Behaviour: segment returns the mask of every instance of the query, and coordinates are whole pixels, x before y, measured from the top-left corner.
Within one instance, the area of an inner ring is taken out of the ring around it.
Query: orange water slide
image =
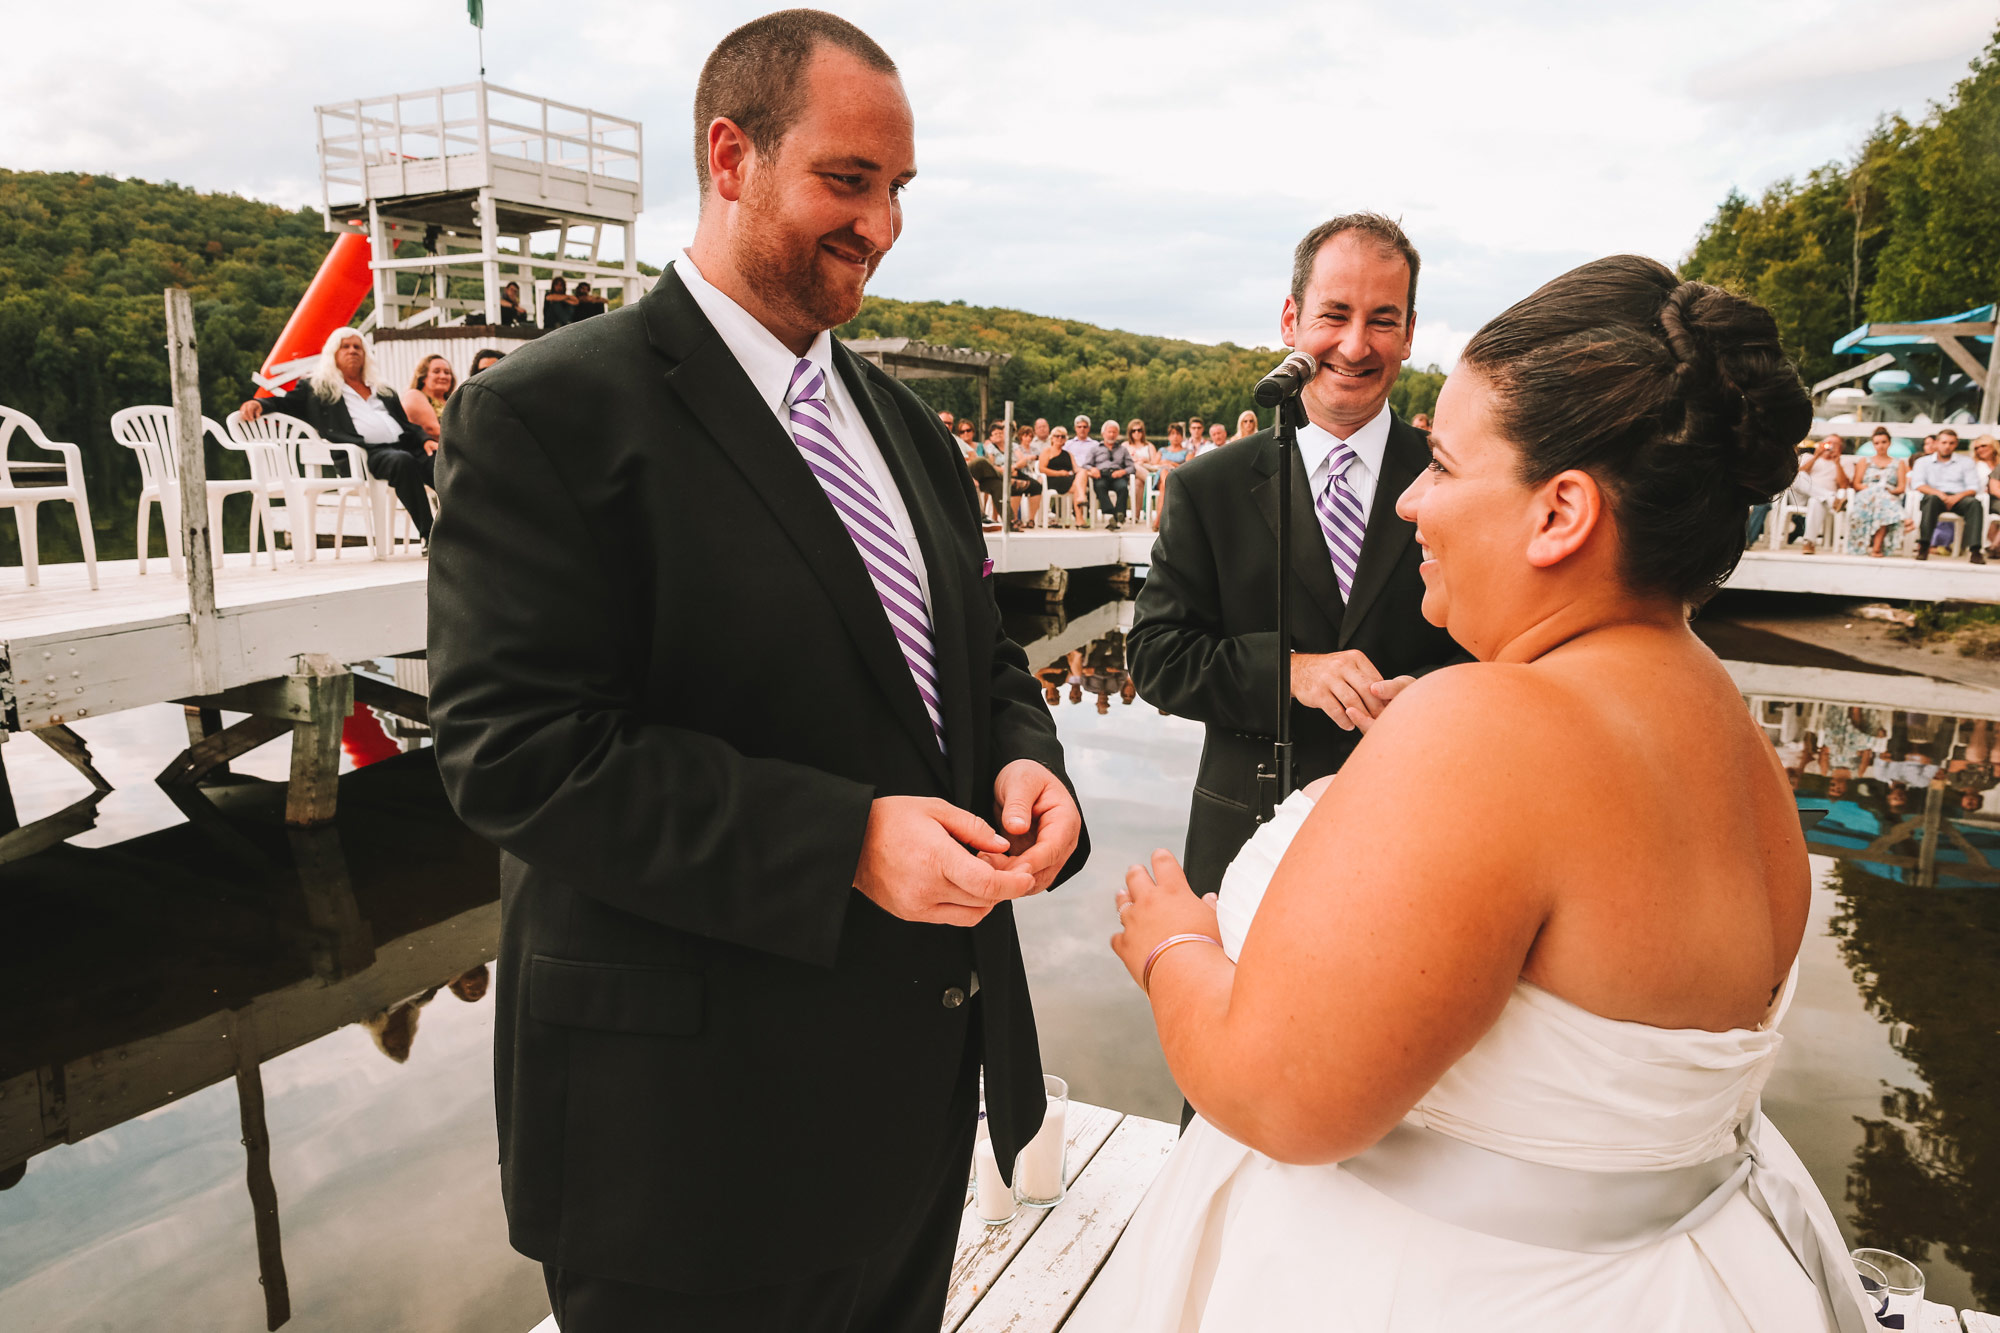
[[[370,239],[356,230],[340,234],[277,340],[256,379],[258,397],[264,397],[296,380],[320,354],[326,338],[334,329],[347,326],[372,288]]]

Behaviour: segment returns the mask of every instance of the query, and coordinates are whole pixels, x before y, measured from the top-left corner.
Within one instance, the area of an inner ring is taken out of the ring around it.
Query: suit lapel
[[[1313,499],[1297,449],[1292,450],[1292,513],[1290,563],[1293,576],[1304,591],[1303,606],[1322,615],[1330,632],[1342,621],[1342,600],[1330,557],[1313,508]],[[1252,488],[1253,500],[1274,536],[1278,532],[1279,488],[1276,433],[1271,432],[1256,445],[1262,451],[1257,466],[1266,476]]]
[[[963,794],[971,790],[974,753],[971,679],[961,572],[948,524],[909,428],[888,392],[867,375],[859,358],[836,339],[833,344],[834,364],[879,448],[911,519],[925,569],[953,789]]]
[[[867,570],[852,539],[791,438],[676,275],[671,273],[646,300],[649,338],[675,362],[664,378],[752,486],[823,586],[863,658],[888,697],[893,711],[920,749],[928,753],[940,780],[949,780],[930,721]]]
[[[1340,646],[1345,649],[1415,537],[1415,526],[1395,514],[1395,503],[1428,462],[1429,452],[1419,432],[1392,417],[1384,454],[1345,618],[1341,621]]]

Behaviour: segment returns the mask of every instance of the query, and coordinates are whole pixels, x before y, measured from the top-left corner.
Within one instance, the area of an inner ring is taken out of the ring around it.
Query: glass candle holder
[[[1861,1248],[1850,1252],[1877,1323],[1886,1328],[1916,1330],[1925,1290],[1924,1273],[1912,1261],[1887,1250]]]
[[[1040,1208],[1051,1208],[1061,1201],[1066,1191],[1066,1114],[1069,1097],[1066,1082],[1059,1077],[1044,1075],[1046,1109],[1041,1127],[1016,1160],[1014,1174],[1014,1197],[1023,1205]]]

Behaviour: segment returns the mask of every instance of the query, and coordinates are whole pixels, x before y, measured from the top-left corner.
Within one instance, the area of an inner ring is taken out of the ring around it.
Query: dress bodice
[[[1420,1099],[1408,1117],[1436,1131],[1519,1158],[1590,1170],[1646,1170],[1703,1162],[1731,1151],[1737,1128],[1756,1104],[1783,1042],[1775,1028],[1790,1000],[1796,969],[1761,1026],[1722,1032],[1662,1028],[1600,1016],[1524,981],[1518,983],[1494,1025]],[[1250,839],[1223,878],[1217,912],[1225,950],[1234,961],[1276,867],[1313,806],[1309,797],[1297,792]]]

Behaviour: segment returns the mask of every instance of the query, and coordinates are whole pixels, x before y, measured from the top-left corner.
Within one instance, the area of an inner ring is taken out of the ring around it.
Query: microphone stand
[[[1269,822],[1277,807],[1292,793],[1294,785],[1293,744],[1291,737],[1291,621],[1290,556],[1291,550],[1293,461],[1297,452],[1296,428],[1306,419],[1297,390],[1280,400],[1277,409],[1278,524],[1277,529],[1277,722],[1271,762],[1259,766],[1257,777],[1259,797],[1258,823]]]

